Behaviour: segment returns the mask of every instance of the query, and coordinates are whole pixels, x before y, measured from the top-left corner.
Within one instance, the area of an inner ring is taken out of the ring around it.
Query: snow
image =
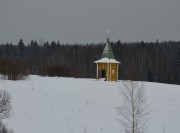
[[[121,62],[116,61],[115,59],[103,58],[94,62],[97,63],[115,63],[119,64]]]
[[[119,121],[117,120],[118,116],[115,107],[120,106],[121,104],[121,81],[117,82],[111,82],[99,81],[95,79],[85,79],[54,77],[41,77],[32,75],[28,80],[14,81],[0,80],[0,89],[4,89],[11,93],[12,98],[13,112],[12,117],[4,121],[8,126],[10,128],[14,130],[14,133],[48,133],[52,132],[69,133],[118,133],[123,131]],[[147,131],[146,133],[162,133],[165,127],[166,132],[175,133],[179,133],[180,129],[180,86],[176,85],[163,84],[157,83],[143,82],[150,112]]]

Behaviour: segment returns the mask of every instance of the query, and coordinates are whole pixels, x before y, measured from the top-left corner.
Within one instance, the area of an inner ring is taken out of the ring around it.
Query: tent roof
[[[104,58],[115,59],[112,49],[111,45],[108,38],[107,41],[107,42],[102,54],[101,58]]]

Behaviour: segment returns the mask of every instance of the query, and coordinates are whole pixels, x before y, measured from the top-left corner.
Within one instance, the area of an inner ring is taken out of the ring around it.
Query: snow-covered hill
[[[110,82],[98,81],[95,79],[86,79],[66,78],[48,77],[30,76],[29,80],[19,81],[0,80],[0,89],[4,89],[11,93],[13,108],[13,116],[9,119],[3,121],[8,124],[8,127],[13,129],[15,133],[51,133],[53,132],[64,133],[122,133],[123,129],[121,127],[120,123],[117,119],[118,115],[114,107],[121,106],[121,99],[120,88],[121,82]],[[147,102],[151,111],[148,124],[147,133],[163,133],[164,127],[167,133],[180,133],[180,86],[176,85],[172,85],[155,83],[144,82],[145,92],[147,98]]]

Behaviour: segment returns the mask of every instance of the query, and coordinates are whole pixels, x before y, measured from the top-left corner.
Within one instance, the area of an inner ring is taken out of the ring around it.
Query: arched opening
[[[104,69],[99,69],[98,72],[98,78],[106,78],[106,70]]]
[[[106,73],[105,70],[102,70],[101,77],[104,78],[106,77]]]

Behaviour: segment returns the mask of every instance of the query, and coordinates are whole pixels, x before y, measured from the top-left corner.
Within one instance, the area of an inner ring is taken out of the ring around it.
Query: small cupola
[[[116,62],[115,58],[111,45],[110,41],[109,36],[108,36],[106,44],[100,59],[94,62],[95,64],[96,62],[96,73],[97,79],[103,79],[107,81],[118,81],[118,65],[121,63],[117,61]]]

